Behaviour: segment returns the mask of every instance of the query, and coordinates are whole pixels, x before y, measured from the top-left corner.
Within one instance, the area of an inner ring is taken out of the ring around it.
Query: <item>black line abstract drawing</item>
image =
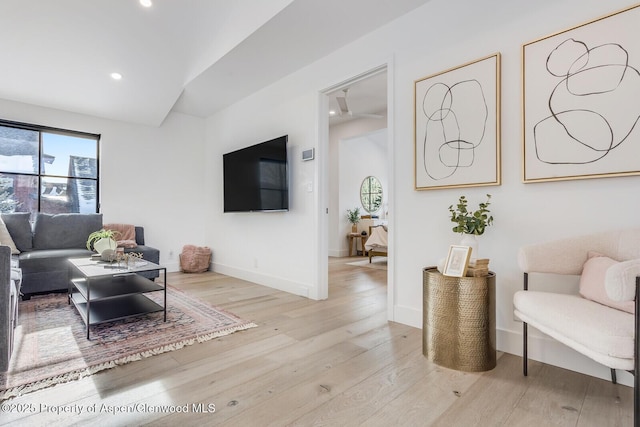
[[[533,137],[536,159],[543,163],[555,165],[564,164],[582,165],[598,162],[626,141],[640,119],[640,103],[637,98],[640,93],[640,72],[629,64],[629,53],[621,44],[608,43],[590,47],[583,41],[567,38],[550,51],[546,59],[546,70],[551,76],[560,79],[550,93],[548,99],[548,115],[533,125]]]
[[[493,185],[501,185],[499,116],[500,112],[500,52],[479,59],[415,81],[414,86],[414,107],[415,189],[420,190]]]
[[[433,180],[441,180],[452,176],[461,168],[469,168],[474,165],[476,151],[483,141],[485,136],[489,114],[486,98],[481,84],[478,80],[471,79],[460,81],[451,85],[439,82],[432,85],[427,89],[422,100],[422,113],[426,121],[424,129],[422,165],[426,174]]]

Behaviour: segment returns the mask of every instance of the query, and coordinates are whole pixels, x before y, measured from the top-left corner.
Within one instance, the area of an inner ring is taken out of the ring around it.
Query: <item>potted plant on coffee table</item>
[[[86,246],[88,250],[94,250],[100,254],[106,249],[110,249],[115,250],[117,246],[116,238],[119,233],[113,230],[101,229],[93,232],[88,236]]]

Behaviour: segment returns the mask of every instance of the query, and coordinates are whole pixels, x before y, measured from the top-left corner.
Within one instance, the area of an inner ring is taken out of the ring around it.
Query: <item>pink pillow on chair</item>
[[[612,300],[608,297],[605,286],[605,278],[607,270],[612,266],[617,265],[619,262],[596,252],[589,252],[587,261],[585,262],[580,280],[579,292],[585,298],[616,309],[631,313],[635,312],[635,301],[626,301],[620,302]]]

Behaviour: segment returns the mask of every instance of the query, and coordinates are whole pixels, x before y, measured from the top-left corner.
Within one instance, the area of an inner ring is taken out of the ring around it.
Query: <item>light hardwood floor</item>
[[[287,425],[368,426],[632,426],[633,389],[532,361],[528,378],[521,376],[521,358],[506,354],[501,355],[494,370],[483,373],[465,373],[445,369],[427,361],[421,353],[421,330],[386,321],[386,271],[346,265],[347,258],[330,258],[330,298],[317,302],[214,273],[189,275],[171,272],[168,283],[258,324],[256,328],[121,366],[78,381],[35,392],[6,402],[15,405],[45,405],[50,409],[83,410],[82,414],[59,414],[42,412],[34,414],[0,413],[0,424],[30,425],[175,425],[283,426]],[[167,414],[151,412],[162,405],[187,405],[188,413]],[[92,413],[88,411],[131,409],[128,413]],[[193,405],[203,403],[198,413]]]

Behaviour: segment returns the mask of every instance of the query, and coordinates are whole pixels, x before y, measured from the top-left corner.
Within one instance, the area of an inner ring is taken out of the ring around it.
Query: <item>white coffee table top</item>
[[[136,273],[138,272],[160,270],[166,268],[164,267],[143,259],[129,261],[128,265],[123,262],[107,262],[84,257],[82,258],[72,258],[67,260],[73,265],[86,277],[112,276],[118,274]]]

